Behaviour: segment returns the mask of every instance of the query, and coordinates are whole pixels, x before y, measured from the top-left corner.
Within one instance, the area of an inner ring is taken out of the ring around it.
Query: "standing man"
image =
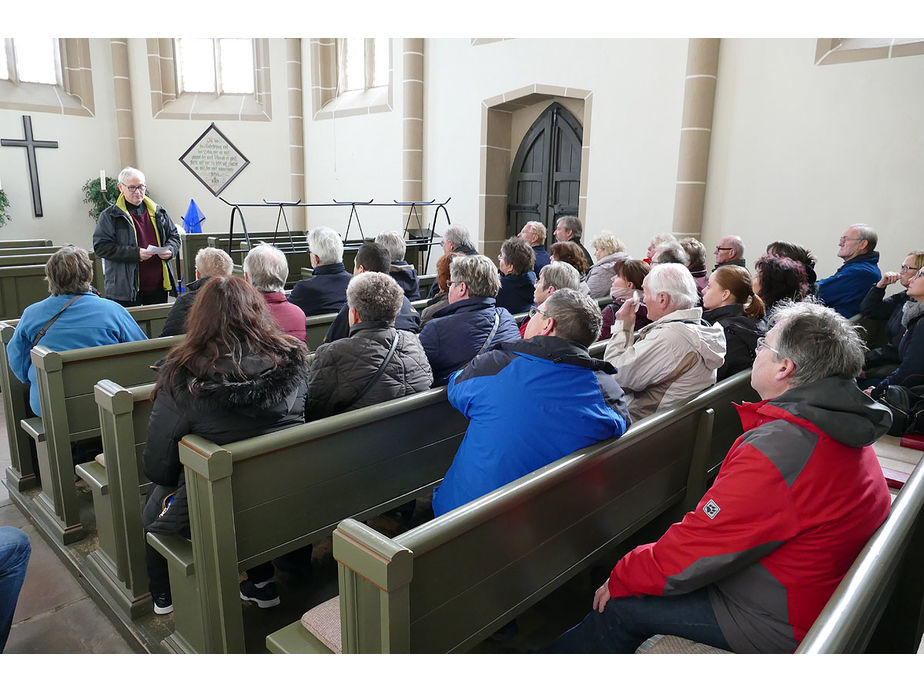
[[[716,263],[715,269],[725,265],[736,265],[746,268],[746,262],[744,258],[744,244],[739,236],[730,235],[723,237],[715,248],[714,252]]]
[[[557,241],[562,242],[574,242],[581,248],[587,261],[587,266],[590,267],[594,264],[594,258],[584,246],[581,242],[582,230],[582,224],[579,218],[575,216],[565,216],[558,219],[554,234]]]
[[[862,300],[868,292],[881,278],[881,273],[878,267],[879,253],[875,251],[877,235],[871,226],[863,224],[854,224],[843,233],[839,241],[837,256],[844,261],[841,267],[832,276],[818,280],[816,296],[826,305],[832,308],[844,317],[849,318],[859,313]]]
[[[535,265],[534,270],[537,275],[541,272],[542,268],[551,263],[551,257],[545,245],[547,231],[545,225],[537,221],[528,221],[517,235],[527,242],[533,250],[535,254]]]
[[[93,237],[94,252],[103,259],[106,297],[127,307],[167,302],[168,292],[176,293],[176,281],[170,261],[178,252],[181,243],[174,223],[162,207],[146,196],[145,176],[141,171],[128,167],[119,172],[118,185],[120,195],[116,202],[101,213]],[[157,252],[147,248],[160,248]]]
[[[615,565],[607,581],[596,591],[591,614],[551,645],[553,653],[595,652],[631,653],[652,634],[672,634],[738,653],[788,653],[798,646],[865,544],[889,513],[890,495],[872,444],[891,426],[890,412],[859,391],[854,380],[862,368],[864,347],[855,327],[833,311],[818,304],[785,302],[770,317],[771,330],[759,342],[750,382],[763,401],[737,406],[744,431],[727,454],[713,485],[695,507],[657,541],[634,548]]]

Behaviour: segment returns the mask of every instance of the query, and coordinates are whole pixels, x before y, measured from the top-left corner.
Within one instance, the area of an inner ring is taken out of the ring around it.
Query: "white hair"
[[[124,167],[118,176],[118,182],[124,185],[129,178],[139,178],[143,181],[146,180],[144,173],[137,169],[132,167]]]
[[[398,262],[404,259],[406,251],[406,243],[400,234],[392,231],[385,231],[378,234],[375,238],[375,242],[388,250],[391,262]]]
[[[243,270],[248,276],[249,281],[257,290],[265,292],[282,292],[289,272],[288,262],[284,253],[274,246],[264,243],[259,243],[246,254],[243,263]]]
[[[697,305],[699,298],[696,284],[688,268],[684,265],[678,263],[654,264],[643,282],[651,294],[666,293],[670,298],[670,305],[677,310],[689,309]]]
[[[344,250],[342,241],[337,232],[330,228],[325,226],[313,228],[306,237],[310,252],[318,257],[321,265],[342,263]]]

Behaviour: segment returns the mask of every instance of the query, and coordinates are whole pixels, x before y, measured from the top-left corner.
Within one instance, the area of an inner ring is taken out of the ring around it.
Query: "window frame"
[[[313,38],[310,43],[310,53],[312,88],[312,103],[313,119],[318,120],[393,111],[395,39],[386,38],[388,50],[388,79],[385,85],[347,91],[340,91],[341,77],[341,67],[340,46],[343,39],[333,38]],[[365,52],[365,83],[369,84],[372,79],[370,69],[374,71],[374,53]],[[364,39],[373,43],[375,39]]]
[[[222,37],[206,39],[212,41],[212,61],[214,73],[214,91],[197,91],[184,89],[181,71],[181,63],[179,59],[175,59],[176,81],[179,95],[186,94],[224,96],[255,96],[257,83],[256,73],[257,67],[255,39],[251,38],[244,38],[250,41],[251,47],[251,58],[252,82],[253,88],[249,91],[227,91],[223,88],[221,50],[221,40],[228,38],[240,38],[238,37]],[[177,42],[184,39],[174,38],[174,54],[179,55]]]
[[[14,61],[11,67],[7,53],[11,79],[0,80],[0,109],[33,112],[44,112],[91,117],[95,115],[95,108],[90,53],[90,38],[57,38],[55,42],[55,57],[57,84],[19,81]],[[3,51],[12,50],[12,42],[4,40]]]

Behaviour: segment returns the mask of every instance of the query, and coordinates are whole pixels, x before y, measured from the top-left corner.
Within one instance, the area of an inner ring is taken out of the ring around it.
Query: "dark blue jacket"
[[[449,402],[470,420],[466,434],[442,483],[434,492],[433,507],[435,515],[443,514],[588,445],[621,436],[629,426],[629,416],[623,392],[612,376],[616,369],[607,362],[590,357],[586,347],[555,336],[537,336],[530,339],[502,344],[477,358],[463,370],[451,376],[448,388]]]
[[[420,297],[419,278],[416,268],[405,261],[392,262],[389,272],[403,290],[407,299],[411,301],[417,301]]]
[[[477,297],[451,303],[437,311],[424,326],[420,334],[420,339],[433,371],[434,387],[444,385],[453,372],[465,366],[483,347],[495,323],[495,313],[499,316],[498,328],[490,344],[494,344],[521,339],[516,322],[506,309],[496,307],[495,298]]]
[[[536,275],[531,271],[525,274],[500,275],[501,288],[496,298],[496,306],[506,308],[511,314],[516,314],[528,312],[533,303]]]
[[[544,266],[550,264],[551,258],[547,249],[543,245],[531,246],[535,254],[535,260],[534,271],[537,277]]]
[[[898,350],[900,362],[898,367],[875,387],[873,394],[876,398],[884,393],[889,385],[912,387],[924,384],[924,327],[922,321],[924,314],[912,318],[899,343]]]
[[[867,368],[883,363],[899,361],[898,347],[906,328],[901,323],[903,305],[908,301],[907,290],[895,293],[885,298],[886,288],[880,288],[874,285],[865,296],[860,307],[860,311],[865,317],[876,320],[887,320],[887,344],[867,352],[865,363]]]
[[[299,307],[308,316],[338,312],[346,301],[346,288],[353,275],[345,270],[343,262],[315,266],[312,278],[297,281],[293,288],[288,300]]]
[[[878,266],[879,252],[873,251],[848,260],[832,276],[817,281],[817,297],[826,305],[848,319],[859,313],[861,302],[871,288],[882,278]]]
[[[420,315],[405,295],[400,311],[395,320],[394,325],[396,329],[412,332],[416,334],[420,332]],[[350,336],[351,329],[348,318],[349,306],[344,304],[331,324],[324,338],[322,343],[330,343]]]

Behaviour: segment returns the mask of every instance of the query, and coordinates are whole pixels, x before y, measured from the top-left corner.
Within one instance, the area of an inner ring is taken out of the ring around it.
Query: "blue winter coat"
[[[453,372],[465,366],[483,347],[494,325],[496,313],[499,317],[498,328],[490,344],[496,344],[520,339],[520,333],[514,318],[506,309],[496,307],[495,298],[477,297],[451,303],[437,311],[424,326],[420,334],[420,339],[432,368],[434,379],[434,387],[444,385]]]
[[[870,288],[882,278],[878,266],[879,252],[873,251],[848,260],[832,276],[817,281],[817,297],[826,305],[845,317],[849,319],[860,312],[860,305]]]
[[[536,274],[531,271],[524,274],[518,274],[500,275],[501,288],[496,298],[496,306],[507,309],[511,314],[527,313],[533,304],[534,292],[534,287],[536,280]]]
[[[628,428],[630,420],[623,392],[612,376],[616,369],[607,362],[590,357],[585,347],[558,337],[540,336],[503,344],[480,356],[450,378],[448,393],[450,403],[470,420],[466,434],[442,483],[434,492],[433,507],[435,515],[441,515],[577,450],[600,441],[621,436]]]
[[[353,275],[345,270],[343,262],[320,265],[315,267],[311,278],[298,281],[293,288],[288,300],[299,307],[308,316],[338,312],[346,302],[346,288]]]
[[[889,385],[912,387],[924,384],[924,323],[924,315],[919,315],[910,321],[906,330],[899,343],[898,352],[900,363],[898,367],[874,388],[873,396],[877,397],[884,393]]]
[[[419,300],[420,296],[419,283],[419,278],[416,268],[405,261],[392,262],[389,273],[396,281],[402,289],[407,299],[411,301]]]
[[[531,246],[535,254],[535,260],[534,271],[537,277],[544,266],[548,265],[551,261],[551,257],[547,249],[543,245]]]
[[[126,309],[114,301],[102,298],[91,292],[86,292],[65,310],[50,327],[38,344],[57,351],[144,340],[148,338]],[[47,298],[26,308],[7,347],[10,368],[20,381],[30,385],[30,406],[36,415],[41,416],[35,370],[30,355],[33,340],[38,332],[75,294],[66,294]],[[101,377],[105,377],[105,362],[101,362]]]
[[[888,320],[887,329],[888,343],[880,347],[871,350],[866,354],[865,367],[869,368],[881,364],[900,361],[898,350],[899,344],[904,334],[905,329],[901,322],[903,312],[902,308],[909,299],[906,290],[885,297],[886,288],[881,288],[874,285],[865,296],[861,304],[861,312],[865,317],[877,320]]]

